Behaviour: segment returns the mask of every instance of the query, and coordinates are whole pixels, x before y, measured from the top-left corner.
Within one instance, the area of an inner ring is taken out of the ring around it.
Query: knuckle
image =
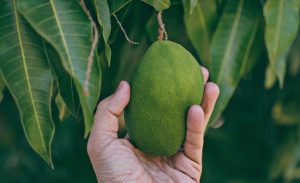
[[[97,111],[99,111],[105,109],[105,107],[107,104],[107,99],[105,99],[101,101],[100,102],[97,106]]]

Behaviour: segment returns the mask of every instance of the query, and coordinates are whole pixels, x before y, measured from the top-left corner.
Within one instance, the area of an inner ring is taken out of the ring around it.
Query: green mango
[[[179,44],[169,41],[164,40],[162,41],[157,41],[150,46],[143,57],[140,63],[136,74],[131,83],[131,96],[130,101],[125,110],[125,125],[131,140],[134,145],[142,151],[153,156],[170,156],[175,154],[183,143],[185,139],[186,129],[186,121],[188,109],[194,104],[199,105],[203,97],[204,83],[204,79],[198,63],[192,55],[184,48]]]

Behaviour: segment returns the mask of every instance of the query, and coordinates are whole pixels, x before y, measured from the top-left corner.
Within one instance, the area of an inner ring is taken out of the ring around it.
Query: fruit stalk
[[[162,16],[162,12],[160,11],[161,12],[157,12],[157,16],[155,17],[157,17],[158,27],[158,35],[157,39],[159,40],[163,40],[163,39],[167,40],[168,38],[168,36],[165,28],[165,24],[163,23]]]

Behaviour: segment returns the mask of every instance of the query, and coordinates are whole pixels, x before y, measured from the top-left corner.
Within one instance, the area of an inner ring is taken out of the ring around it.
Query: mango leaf
[[[3,92],[3,91],[5,88],[5,84],[1,76],[0,77],[0,103],[2,101],[4,97]]]
[[[299,32],[297,37],[291,49],[288,59],[290,64],[289,69],[289,71],[290,75],[295,76],[299,73],[300,69],[300,50],[299,52],[300,48],[300,32]]]
[[[17,12],[16,5],[16,0],[4,0],[0,2],[0,10],[1,14],[0,19],[0,71],[5,84],[12,95],[18,107],[25,135],[30,145],[49,165],[53,167],[51,156],[51,145],[54,133],[54,126],[51,115],[51,100],[53,81],[50,67],[47,63],[45,53],[43,49],[43,41]]]
[[[79,117],[80,109],[80,103],[78,94],[76,90],[76,87],[73,80],[65,70],[57,53],[49,44],[44,41],[43,42],[43,47],[45,51],[47,59],[47,60],[51,66],[53,72],[56,78],[59,94],[64,102],[65,105],[74,117],[77,118]],[[61,109],[64,110],[65,112],[65,109]]]
[[[64,101],[61,95],[58,93],[55,99],[55,102],[59,110],[59,119],[62,123],[63,122],[65,118],[69,116],[72,113],[68,110],[67,106]]]
[[[276,77],[275,73],[270,64],[267,67],[267,68],[265,72],[265,80],[264,85],[266,89],[270,89],[271,88],[275,85],[276,81]]]
[[[108,42],[111,30],[111,22],[109,6],[108,5],[107,0],[93,0],[93,3],[96,10],[97,18],[99,23],[102,28],[102,36],[104,40],[105,48],[105,54],[108,65],[110,65],[111,55],[111,50],[109,45]]]
[[[246,48],[245,57],[246,63],[245,61],[241,70],[241,73],[244,77],[248,75],[254,67],[265,49],[264,44],[264,35],[263,37],[264,27],[263,18],[262,16],[257,18],[253,28],[253,31],[250,36],[249,44],[247,45],[248,47]]]
[[[197,4],[197,0],[190,0],[190,7],[189,14],[192,14]]]
[[[210,56],[209,51],[211,43],[212,35],[215,29],[217,22],[218,17],[217,10],[217,0],[200,0],[196,5],[195,9],[191,15],[190,12],[190,5],[189,1],[182,0],[184,8],[184,20],[187,34],[190,40],[198,55],[201,59],[205,66],[209,68],[210,66]]]
[[[283,87],[284,82],[284,78],[286,70],[286,61],[287,55],[292,44],[297,35],[297,31],[299,26],[299,18],[300,0],[278,0],[276,1],[268,0],[264,7],[264,15],[266,24],[265,33],[265,40],[267,49],[270,62],[270,69],[272,69],[274,74],[278,79],[281,87]]]
[[[48,42],[53,46],[59,55],[65,69],[72,77],[79,95],[84,117],[85,129],[85,138],[88,134],[93,124],[93,112],[96,106],[99,97],[101,84],[98,63],[94,62],[91,73],[89,83],[89,96],[84,95],[84,86],[89,54],[91,50],[92,40],[92,26],[90,21],[77,0],[28,0],[24,1],[20,0],[18,3],[18,9],[37,32]]]
[[[108,2],[111,15],[112,14],[117,12],[133,0],[108,0]]]
[[[156,11],[162,11],[170,7],[171,3],[170,0],[141,0],[144,2],[154,7]]]
[[[220,86],[220,95],[216,104],[215,109],[209,122],[209,126],[218,118],[225,108],[233,94],[242,75],[243,67],[247,62],[249,54],[249,50],[254,46],[253,35],[257,28],[256,24],[259,17],[261,17],[260,12],[260,5],[258,1],[254,1],[242,0],[238,1],[234,0],[228,0],[224,11],[213,38],[210,52],[211,56],[211,63],[210,72],[212,80]]]

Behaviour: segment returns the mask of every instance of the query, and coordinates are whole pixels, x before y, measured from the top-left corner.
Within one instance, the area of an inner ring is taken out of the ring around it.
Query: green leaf
[[[297,31],[299,26],[299,16],[300,0],[268,0],[264,7],[264,15],[266,24],[265,33],[265,40],[269,58],[270,62],[270,67],[273,71],[274,74],[278,79],[281,87],[283,87],[285,73],[286,71],[286,61],[287,55],[292,44],[297,35]]]
[[[156,11],[162,11],[169,8],[171,4],[170,0],[141,0],[144,2],[154,7]]]
[[[59,119],[62,123],[63,122],[65,118],[69,116],[72,113],[68,110],[67,106],[64,101],[61,95],[58,93],[55,99],[55,102],[59,110]]]
[[[101,84],[99,67],[97,62],[93,63],[89,84],[89,96],[84,96],[84,84],[85,80],[89,54],[91,49],[92,41],[92,26],[90,21],[77,0],[28,0],[24,1],[20,0],[18,3],[18,9],[24,16],[36,31],[47,41],[53,46],[59,55],[65,69],[72,77],[79,95],[81,106],[83,111],[85,127],[85,138],[88,134],[93,124],[93,113],[99,98]]]
[[[265,81],[264,85],[266,89],[270,89],[271,88],[275,85],[276,81],[276,76],[273,69],[272,69],[271,65],[268,65],[266,70],[265,73]]]
[[[197,0],[190,0],[190,7],[189,14],[192,14],[197,4]]]
[[[191,15],[190,12],[190,4],[187,0],[183,0],[184,10],[184,20],[187,33],[190,40],[198,55],[201,59],[206,67],[210,68],[210,58],[209,51],[211,43],[212,35],[215,29],[218,17],[217,10],[217,0],[200,0],[196,5],[195,9]]]
[[[5,84],[0,74],[0,101],[1,103],[4,97],[3,92],[5,88]]]
[[[133,0],[108,0],[108,2],[111,15],[112,14],[117,12]]]
[[[255,25],[254,23],[253,31],[250,36],[249,44],[247,46],[245,56],[246,61],[243,66],[241,70],[241,73],[244,77],[249,74],[254,67],[265,49],[264,44],[264,39],[263,35],[264,27],[263,20],[262,22],[263,17],[262,16],[258,18],[257,19]]]
[[[60,59],[58,54],[49,44],[44,41],[43,42],[43,47],[45,51],[47,59],[49,63],[56,78],[57,83],[59,92],[59,94],[64,102],[66,106],[71,113],[75,118],[79,118],[80,108],[80,103],[78,94],[76,90],[76,87],[73,80],[70,76],[65,70]]]
[[[110,65],[111,55],[111,50],[109,45],[108,42],[111,30],[111,22],[109,6],[108,5],[107,0],[93,0],[94,6],[96,10],[97,18],[99,23],[102,28],[102,36],[104,40],[105,48],[105,54],[108,65]]]
[[[243,68],[247,61],[249,56],[249,53],[254,42],[253,40],[254,34],[257,29],[257,19],[261,17],[260,12],[260,5],[258,1],[254,1],[242,0],[238,1],[234,0],[229,0],[226,5],[224,11],[213,38],[210,52],[211,56],[211,63],[210,72],[212,79],[220,88],[220,95],[209,123],[210,125],[218,118],[225,108],[233,94],[238,84],[243,72]]]
[[[47,63],[43,46],[42,40],[17,12],[16,5],[16,0],[4,0],[0,2],[0,57],[0,68],[1,74],[5,83],[13,97],[18,107],[21,117],[22,125],[27,139],[32,148],[51,166],[53,167],[51,157],[51,144],[54,133],[54,126],[51,115],[51,100],[53,81],[50,67]]]
[[[298,35],[291,49],[288,59],[290,64],[289,69],[289,71],[290,75],[295,76],[299,73],[300,69],[300,50],[299,52],[300,48],[300,30],[298,34]]]

